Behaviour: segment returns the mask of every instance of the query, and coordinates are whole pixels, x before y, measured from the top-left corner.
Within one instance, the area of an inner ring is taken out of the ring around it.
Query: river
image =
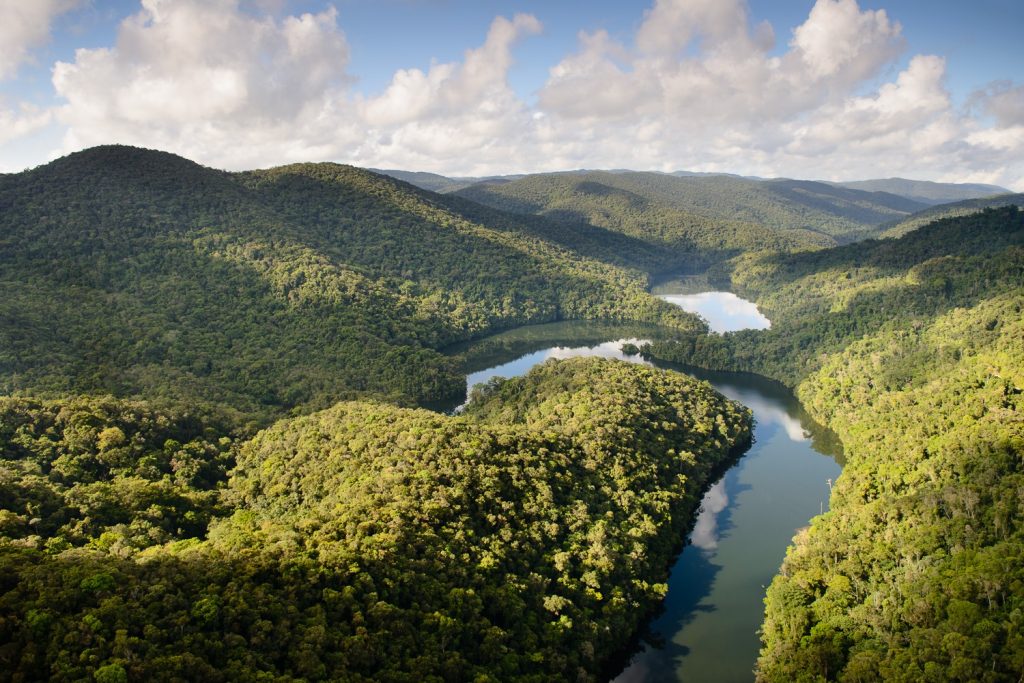
[[[832,433],[813,422],[787,388],[757,375],[707,372],[657,362],[658,366],[683,371],[709,381],[718,391],[752,409],[755,421],[753,446],[707,492],[687,543],[672,567],[663,609],[642,635],[640,649],[614,681],[621,683],[676,681],[751,681],[758,651],[765,587],[776,573],[794,532],[827,508],[831,482],[839,475],[840,446]],[[639,345],[658,333],[651,328],[571,322],[524,327],[453,350],[463,354],[468,388],[497,376],[520,376],[547,359],[580,356],[601,356],[650,365],[640,356],[623,354],[620,347],[627,342]],[[714,330],[735,329],[737,311],[748,320],[743,326],[766,327],[769,321],[732,294],[722,297],[702,297],[700,312]]]

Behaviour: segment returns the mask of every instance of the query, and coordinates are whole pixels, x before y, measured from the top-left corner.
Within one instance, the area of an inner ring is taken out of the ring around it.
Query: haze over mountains
[[[1008,195],[1011,191],[996,185],[944,183],[897,178],[844,182],[826,182],[742,177],[730,174],[679,172],[670,174],[624,170],[602,171],[577,170],[564,172],[472,178],[466,177],[451,178],[435,174],[390,170],[377,171],[432,191],[456,194],[493,207],[518,213],[541,215],[563,221],[582,221],[605,226],[611,215],[622,212],[607,204],[616,196],[623,210],[636,216],[648,213],[652,207],[689,213],[689,220],[709,218],[728,222],[744,221],[786,230],[812,230],[833,238],[824,242],[834,244],[878,235],[887,228],[933,206],[957,201]],[[680,213],[674,217],[677,223],[688,219]]]
[[[824,183],[867,192],[881,192],[898,195],[925,204],[935,204],[1012,193],[1009,189],[996,185],[976,183],[957,183],[916,180],[894,177],[894,178],[853,181],[805,181]],[[435,173],[372,168],[368,170],[400,179],[423,188],[442,193],[451,192],[479,183],[517,180],[529,175],[543,175],[604,173],[625,174],[648,172],[625,169],[602,170],[596,169],[581,169],[552,173],[522,174],[476,177],[450,177]],[[768,178],[738,175],[730,173],[676,171],[665,175],[680,177],[696,177],[721,176],[763,181],[792,180],[785,178]]]

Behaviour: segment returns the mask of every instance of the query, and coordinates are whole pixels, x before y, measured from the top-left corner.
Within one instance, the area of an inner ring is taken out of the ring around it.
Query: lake
[[[731,292],[709,291],[708,292],[675,294],[671,293],[658,294],[661,298],[686,310],[698,314],[707,321],[712,332],[726,332],[744,329],[766,329],[770,327],[770,320],[762,314],[754,303],[741,298]]]
[[[759,376],[736,373],[714,373],[658,363],[659,367],[683,371],[710,382],[719,392],[751,408],[755,419],[754,440],[750,449],[707,491],[686,546],[672,568],[662,612],[650,623],[626,669],[614,679],[618,683],[657,681],[751,681],[759,647],[757,631],[762,620],[764,590],[780,566],[792,536],[814,516],[827,509],[831,482],[840,474],[840,445],[832,433],[813,422],[787,388]],[[657,335],[657,329],[574,321],[520,328],[452,350],[462,354],[467,375],[467,388],[496,376],[520,376],[547,359],[580,356],[601,356],[650,365],[642,356],[622,354],[621,348],[626,342],[639,345]],[[731,297],[705,297],[701,305],[718,300],[718,310],[698,310],[716,332],[735,317]]]

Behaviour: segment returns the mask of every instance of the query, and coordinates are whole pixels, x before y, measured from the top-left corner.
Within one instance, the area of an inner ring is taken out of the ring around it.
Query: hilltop
[[[278,414],[299,406],[326,406],[341,398],[377,395],[410,404],[460,393],[463,386],[450,361],[435,350],[445,345],[520,324],[576,318],[643,321],[692,326],[695,319],[645,293],[646,274],[576,252],[571,245],[607,251],[585,230],[558,229],[555,239],[545,239],[544,226],[437,195],[361,169],[335,164],[301,164],[261,171],[230,173],[206,168],[172,154],[112,145],[77,153],[32,170],[0,178],[0,389],[4,392],[107,393],[215,404],[253,415]]]
[[[871,192],[883,192],[899,195],[918,202],[931,205],[943,204],[1010,193],[1011,191],[1001,186],[973,183],[941,183],[929,181],[912,180],[894,177],[894,178],[832,183],[843,187]]]
[[[1009,193],[989,197],[963,200],[946,204],[942,204],[922,210],[896,222],[886,225],[879,237],[900,237],[904,235],[941,219],[975,214],[989,208],[998,208],[1008,206],[1024,206],[1024,194],[1015,194]]]
[[[455,194],[498,208],[519,213],[537,214],[569,222],[586,222],[672,245],[691,243],[700,248],[710,247],[754,249],[770,247],[793,248],[831,245],[868,236],[880,224],[926,208],[923,204],[894,195],[853,190],[815,182],[778,179],[764,181],[724,175],[688,176],[632,172],[593,172],[584,174],[540,174],[501,183],[481,183],[459,190]]]

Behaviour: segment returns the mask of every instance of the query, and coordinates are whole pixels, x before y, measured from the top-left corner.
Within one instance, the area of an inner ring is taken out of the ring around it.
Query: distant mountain
[[[627,175],[648,173],[683,178],[730,178],[747,181],[777,183],[815,183],[872,193],[895,195],[928,206],[1011,193],[1009,189],[997,185],[961,183],[943,183],[896,178],[838,182],[824,181],[804,181],[781,178],[769,178],[718,172],[699,172],[680,170],[668,173],[635,171],[626,169],[587,170],[582,169],[536,174],[519,174],[475,177],[450,177],[433,173],[371,168],[371,171],[399,179],[421,188],[440,193],[452,193],[479,183],[501,184],[535,175],[565,175],[576,176],[600,173],[619,175]]]
[[[678,177],[697,177],[720,176],[739,178],[745,177],[749,179],[759,180],[764,179],[752,176],[741,176],[737,174],[717,172],[697,172],[681,170],[666,174]]]
[[[885,192],[902,196],[927,205],[935,205],[995,195],[1011,193],[1008,189],[996,185],[980,184],[940,183],[928,181],[911,180],[900,178],[889,178],[847,182],[831,183],[838,186],[871,192]]]
[[[703,248],[766,248],[773,242],[775,247],[827,246],[875,235],[878,226],[925,208],[923,204],[891,194],[858,191],[817,182],[779,179],[760,181],[725,175],[681,176],[657,173],[596,171],[583,174],[537,174],[501,184],[481,183],[459,190],[455,194],[494,207],[519,213],[540,215],[563,221],[589,223],[676,248],[690,244]]]
[[[388,169],[381,169],[369,168],[372,172],[392,177],[424,189],[440,193],[451,192],[471,185],[480,182],[481,178],[454,178],[427,172],[419,172]]]
[[[1024,208],[1024,194],[1016,194],[1010,193],[984,198],[967,200],[934,206],[915,213],[903,219],[886,226],[879,236],[889,238],[899,237],[940,219],[969,215],[980,212],[988,208],[997,208],[1014,205]]]
[[[372,172],[392,177],[423,189],[443,194],[450,193],[481,182],[501,183],[525,177],[521,174],[515,175],[486,176],[476,177],[451,177],[433,173],[390,169],[382,169],[368,168]]]

